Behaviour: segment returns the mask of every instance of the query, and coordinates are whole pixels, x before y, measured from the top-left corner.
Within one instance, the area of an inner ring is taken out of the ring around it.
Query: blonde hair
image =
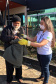
[[[52,22],[49,17],[46,16],[40,19],[43,20],[45,22],[47,30],[52,33],[53,37],[51,47],[54,47],[55,45],[55,34]]]

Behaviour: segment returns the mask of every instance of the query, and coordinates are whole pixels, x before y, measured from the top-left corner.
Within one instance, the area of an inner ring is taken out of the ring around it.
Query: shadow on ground
[[[23,78],[23,83],[20,83],[16,81],[15,76],[13,76],[13,82],[12,80],[11,84],[33,84],[31,83],[26,83],[28,82],[24,83],[24,81],[30,80],[31,81],[35,81],[35,78]],[[7,84],[6,79],[6,75],[0,75],[0,84]]]
[[[27,69],[32,68],[36,69],[36,70],[41,72],[40,66],[38,62],[38,65],[31,64],[24,62],[22,63],[25,65],[30,67]],[[56,68],[51,69],[53,68],[50,67],[50,75],[56,77],[56,72],[52,71],[52,70]]]

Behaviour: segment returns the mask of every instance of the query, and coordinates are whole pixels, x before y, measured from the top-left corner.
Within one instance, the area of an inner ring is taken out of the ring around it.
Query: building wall
[[[25,13],[26,6],[24,6],[15,8],[9,10],[9,14],[11,15],[14,14]],[[5,12],[5,10],[3,13],[4,16]],[[8,15],[8,12],[5,14]]]
[[[16,14],[22,14],[26,15],[27,10],[26,12],[26,6],[20,6],[22,7],[12,8],[14,9],[9,9],[9,14],[10,16]],[[5,11],[3,11],[3,18],[4,20],[5,12]],[[8,14],[8,10],[6,14],[7,16]],[[7,22],[6,20],[6,24],[7,26]],[[22,22],[23,22],[23,21],[22,20]],[[25,23],[25,25],[26,25],[26,24]]]

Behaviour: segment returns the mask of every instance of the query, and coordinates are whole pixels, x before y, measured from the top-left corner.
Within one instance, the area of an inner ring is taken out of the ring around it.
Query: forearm
[[[34,38],[29,38],[31,37],[27,36],[27,39],[30,41],[34,42]]]
[[[47,44],[48,42],[49,41],[45,39],[43,40],[39,43],[37,43],[31,42],[30,45],[34,47],[41,47]]]
[[[44,46],[40,43],[37,43],[31,42],[30,45],[34,47],[41,47]]]

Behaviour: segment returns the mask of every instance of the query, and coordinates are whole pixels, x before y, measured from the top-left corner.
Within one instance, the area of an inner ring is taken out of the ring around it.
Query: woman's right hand
[[[27,35],[23,34],[20,35],[23,35],[24,38],[27,38]]]

